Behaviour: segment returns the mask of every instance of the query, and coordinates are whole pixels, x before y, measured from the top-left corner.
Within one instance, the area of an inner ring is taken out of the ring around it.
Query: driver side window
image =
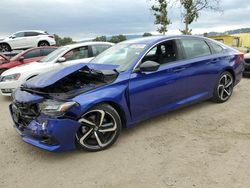
[[[17,33],[13,35],[15,38],[24,37],[24,32],[21,32]]]
[[[67,61],[76,60],[86,58],[90,57],[89,56],[88,46],[83,46],[85,47],[76,48],[72,50],[71,50],[68,52],[63,56],[66,60]]]
[[[170,40],[159,44],[150,50],[145,56],[142,60],[142,63],[148,61],[153,61],[159,63],[160,65],[170,63],[175,61],[178,60],[177,55],[177,48],[176,41],[174,40]]]

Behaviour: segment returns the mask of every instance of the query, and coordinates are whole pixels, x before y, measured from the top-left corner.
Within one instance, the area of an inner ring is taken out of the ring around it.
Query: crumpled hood
[[[25,82],[22,86],[26,88],[33,89],[40,89],[54,84],[58,81],[71,74],[81,69],[89,70],[93,69],[94,70],[113,70],[117,68],[119,66],[115,65],[101,64],[83,63],[80,63],[82,64],[78,64],[63,68],[59,70],[53,71],[48,72],[35,77]]]

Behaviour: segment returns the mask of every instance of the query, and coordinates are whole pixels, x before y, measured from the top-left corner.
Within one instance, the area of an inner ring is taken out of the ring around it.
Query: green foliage
[[[220,0],[180,0],[180,3],[184,10],[183,17],[183,21],[185,25],[185,29],[183,30],[179,30],[184,34],[191,35],[192,29],[189,29],[189,25],[198,19],[200,15],[200,12],[204,10],[204,9],[216,11],[220,11],[219,4],[220,4]]]
[[[106,42],[107,40],[106,36],[99,36],[101,37],[97,37],[92,41],[99,41]]]
[[[110,40],[109,41],[109,42],[116,43],[117,43],[127,40],[126,36],[122,35],[118,35],[116,36],[112,36]]]
[[[55,34],[54,35],[57,47],[58,46],[62,46],[75,43],[72,38],[68,37],[61,38],[61,37]]]
[[[146,32],[141,36],[145,37],[152,36],[152,34],[147,32]]]
[[[155,3],[151,8],[155,17],[155,25],[158,25],[158,27],[157,31],[160,33],[164,34],[168,31],[167,28],[171,23],[168,17],[168,12],[167,7],[168,9],[168,4],[167,0],[154,0],[155,2]]]

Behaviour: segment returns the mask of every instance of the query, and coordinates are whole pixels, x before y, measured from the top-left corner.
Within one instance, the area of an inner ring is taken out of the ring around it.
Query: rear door
[[[36,47],[37,45],[37,37],[39,34],[39,33],[31,31],[29,32],[25,32],[24,36],[25,34],[26,43],[26,47],[28,48],[32,47]]]
[[[213,58],[212,50],[205,40],[196,38],[190,39],[185,38],[180,40],[185,56],[185,61],[189,67],[186,73],[184,82],[188,83],[192,83],[184,85],[188,99],[189,98],[195,98],[193,99],[199,98],[208,97],[212,95],[215,84],[217,77],[218,71],[217,66],[218,58]]]

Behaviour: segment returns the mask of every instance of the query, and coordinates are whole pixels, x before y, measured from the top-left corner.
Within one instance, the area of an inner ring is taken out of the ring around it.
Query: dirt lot
[[[188,187],[213,188],[250,187],[250,97],[250,79],[244,79],[235,89],[231,100],[224,104],[216,104],[209,102],[203,102],[142,123],[134,128],[124,131],[116,144],[106,151],[92,153],[76,151],[65,153],[49,153],[33,147],[23,142],[12,127],[7,108],[10,101],[6,98],[0,97],[1,108],[0,113],[1,120],[0,127],[0,187],[101,187],[105,188],[136,187],[169,187],[184,188]]]

